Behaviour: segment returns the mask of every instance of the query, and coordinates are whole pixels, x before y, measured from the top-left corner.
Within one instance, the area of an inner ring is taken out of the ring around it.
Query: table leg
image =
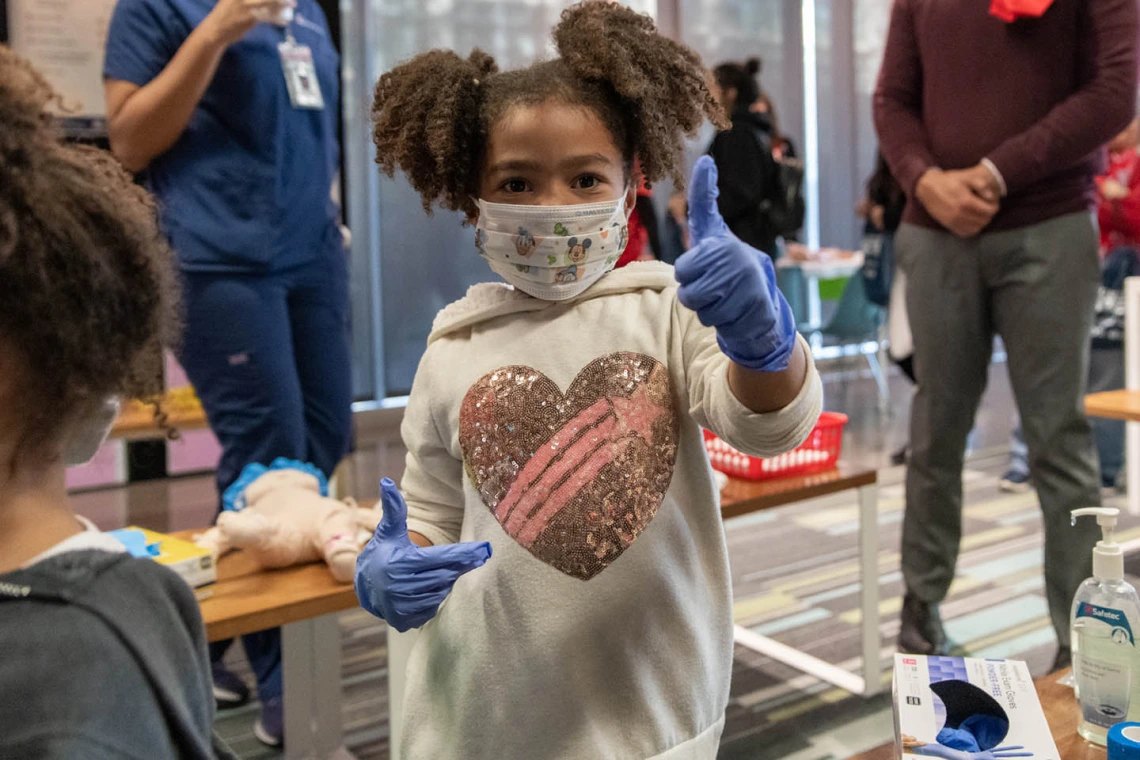
[[[809,327],[812,331],[809,340],[809,344],[813,351],[822,348],[822,337],[819,331],[823,328],[822,317],[822,300],[820,288],[820,277],[805,273],[808,320]]]
[[[880,376],[884,380],[880,387],[880,412],[884,414],[890,414],[890,398],[889,385],[891,364],[888,347],[889,343],[889,337],[887,324],[885,318],[877,331],[877,359]]]
[[[1125,386],[1127,390],[1140,390],[1140,277],[1130,277],[1125,280],[1125,321],[1124,342],[1126,379]],[[1140,515],[1140,423],[1129,422],[1126,427],[1125,472],[1128,511],[1134,515]]]
[[[880,657],[879,575],[878,552],[879,546],[878,503],[878,490],[877,483],[859,488],[860,518],[860,566],[862,618],[862,650],[864,685],[863,694],[867,696],[878,693],[882,687],[882,674]]]
[[[341,640],[337,615],[332,614],[289,624],[282,627],[285,740],[285,757],[291,760],[326,760],[332,757],[351,757],[343,747],[341,701]]]
[[[861,647],[863,663],[863,678],[838,666],[738,625],[734,626],[734,639],[736,644],[754,651],[855,694],[869,696],[882,691],[882,670],[880,660],[878,569],[878,524],[877,483],[859,488],[861,612]]]

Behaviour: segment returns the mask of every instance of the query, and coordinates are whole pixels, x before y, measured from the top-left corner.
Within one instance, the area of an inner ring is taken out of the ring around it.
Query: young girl
[[[152,202],[106,153],[60,144],[42,110],[52,94],[40,76],[8,49],[0,45],[0,653],[0,758],[211,758],[229,753],[211,745],[213,704],[204,633],[196,601],[183,580],[149,560],[128,558],[120,544],[71,512],[65,485],[65,465],[89,459],[106,435],[116,408],[110,397],[156,393],[156,378],[146,374],[144,356],[155,356],[172,314],[170,253],[158,234]]]
[[[406,410],[403,435],[409,451],[402,495],[389,480],[383,483],[385,517],[358,564],[357,589],[363,606],[400,630],[424,626],[409,663],[402,756],[411,759],[715,758],[729,691],[733,644],[730,576],[717,496],[699,428],[704,425],[748,453],[771,456],[803,441],[819,415],[820,382],[775,281],[771,260],[731,236],[716,210],[716,169],[706,157],[698,164],[691,190],[693,248],[676,267],[644,262],[612,270],[625,244],[626,222],[639,181],[631,171],[636,157],[648,182],[679,174],[683,136],[721,113],[705,85],[706,73],[693,51],[657,34],[651,19],[611,3],[587,2],[568,9],[553,33],[561,58],[503,74],[480,50],[465,60],[446,50],[426,53],[385,74],[377,86],[374,111],[379,166],[404,171],[425,202],[464,211],[475,225],[477,252],[511,285],[483,284],[438,316]]]

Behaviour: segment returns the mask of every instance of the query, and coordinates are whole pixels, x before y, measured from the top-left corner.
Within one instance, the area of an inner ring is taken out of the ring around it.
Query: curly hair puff
[[[61,142],[45,109],[56,97],[45,79],[25,60],[0,45],[0,353],[14,398],[4,399],[9,409],[21,409],[17,457],[51,455],[76,421],[92,413],[107,397],[120,394],[143,398],[161,392],[161,376],[154,365],[163,345],[172,343],[177,325],[172,253],[158,230],[153,199],[106,152]]]
[[[492,127],[512,106],[540,104],[551,99],[591,108],[608,128],[627,161],[627,175],[637,159],[645,180],[650,183],[668,177],[683,188],[683,136],[695,136],[706,117],[722,129],[729,125],[708,87],[709,76],[696,52],[658,33],[652,19],[613,2],[588,0],[567,8],[552,33],[560,58],[502,74],[491,57],[477,48],[465,59],[450,51],[434,50],[420,55],[382,75],[376,87],[372,112],[378,165],[390,177],[399,169],[405,173],[429,213],[434,205],[474,216],[487,138]]]

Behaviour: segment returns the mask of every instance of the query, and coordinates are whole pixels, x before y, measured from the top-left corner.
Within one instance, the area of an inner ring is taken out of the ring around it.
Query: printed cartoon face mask
[[[576,297],[614,268],[629,239],[624,192],[619,199],[600,203],[559,206],[536,206],[490,203],[479,199],[479,219],[476,232],[476,247],[493,271],[519,290],[542,300],[560,301]]]

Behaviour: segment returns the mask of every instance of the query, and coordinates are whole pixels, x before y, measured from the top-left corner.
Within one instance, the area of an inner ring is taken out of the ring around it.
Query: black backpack
[[[874,305],[885,308],[889,305],[894,269],[894,242],[892,234],[879,232],[868,223],[862,239],[862,249],[864,261],[861,273],[867,300]]]
[[[803,227],[806,215],[806,206],[803,193],[805,169],[801,161],[786,158],[777,161],[778,169],[780,203],[774,203],[770,213],[773,225],[782,237],[793,238]]]
[[[803,194],[805,171],[804,165],[797,160],[788,158],[777,160],[773,157],[771,142],[769,136],[757,128],[754,133],[762,154],[767,157],[770,164],[768,191],[767,197],[761,202],[761,212],[767,220],[767,226],[777,237],[792,238],[803,228],[806,215],[806,206]]]

